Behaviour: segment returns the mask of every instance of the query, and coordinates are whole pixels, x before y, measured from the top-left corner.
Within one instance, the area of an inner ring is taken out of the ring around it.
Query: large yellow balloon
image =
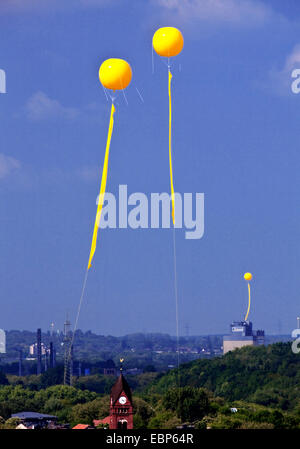
[[[112,58],[104,61],[101,65],[99,71],[99,78],[101,83],[105,88],[113,90],[121,90],[126,88],[130,84],[132,76],[132,71],[130,65],[123,59]]]
[[[244,274],[244,279],[247,281],[251,281],[252,278],[252,274],[248,272]]]
[[[182,35],[180,31],[176,28],[172,27],[165,27],[158,29],[155,33],[153,37],[153,47],[156,52],[161,56],[168,57],[172,57],[178,55],[182,50],[184,44],[184,40]]]

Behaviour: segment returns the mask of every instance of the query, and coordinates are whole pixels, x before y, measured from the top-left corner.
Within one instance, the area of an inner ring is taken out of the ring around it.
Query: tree
[[[134,429],[138,429],[145,428],[145,424],[143,420],[140,415],[136,415],[136,413],[133,417],[133,419]]]
[[[78,424],[76,423],[88,424],[92,425],[94,419],[101,419],[105,417],[109,414],[109,399],[106,395],[106,397],[96,399],[92,401],[88,402],[84,404],[78,404],[72,407],[71,415],[71,419],[73,423]]]
[[[10,418],[5,422],[4,427],[6,429],[15,429],[20,423],[20,419],[16,418]]]
[[[205,420],[203,419],[204,420],[196,421],[195,425],[195,429],[201,430],[199,429],[203,430],[207,428],[207,424]]]
[[[142,399],[138,397],[134,397],[133,404],[134,418],[136,421],[136,423],[140,423],[140,427],[147,427],[149,420],[154,414],[154,410],[147,402]]]
[[[167,428],[165,427],[165,423],[166,423],[174,417],[174,411],[173,413],[170,411],[164,411],[156,413],[156,415],[149,420],[148,427],[150,429],[158,429]]]
[[[44,388],[54,385],[62,384],[63,383],[64,375],[64,366],[62,365],[57,365],[56,367],[49,369],[41,375],[40,382],[41,387]]]
[[[206,391],[200,388],[194,388],[187,386],[188,387],[170,389],[163,397],[163,404],[165,408],[171,410],[176,411],[177,417],[184,421],[192,422],[196,420],[200,420],[206,415],[209,410],[209,400]]]

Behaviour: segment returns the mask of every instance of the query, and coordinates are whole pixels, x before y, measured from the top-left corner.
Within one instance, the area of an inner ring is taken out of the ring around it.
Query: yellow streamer
[[[248,306],[247,312],[245,318],[245,320],[246,322],[249,314],[251,301],[250,292],[250,284],[248,281],[248,291],[249,295]]]
[[[100,192],[98,200],[98,204],[96,218],[94,228],[92,241],[89,259],[88,265],[88,269],[90,269],[92,261],[96,248],[98,229],[100,225],[101,215],[104,199],[106,187],[107,176],[108,166],[109,152],[114,122],[114,117],[115,107],[112,102],[111,110],[109,126],[107,141],[106,146],[105,156],[103,169],[101,183]]]
[[[170,70],[170,68],[168,72],[169,74],[168,79],[168,83],[169,105],[169,154],[170,176],[171,192],[172,208],[172,216],[173,224],[175,227],[175,202],[174,191],[173,180],[172,159],[172,149],[171,151],[172,145],[172,111],[171,90],[171,85],[172,75]]]

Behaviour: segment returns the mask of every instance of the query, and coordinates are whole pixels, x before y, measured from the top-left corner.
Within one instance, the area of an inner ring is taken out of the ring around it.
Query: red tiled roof
[[[78,424],[71,429],[81,429],[81,430],[90,428],[90,425],[86,424]]]
[[[99,425],[100,424],[110,424],[110,416],[105,417],[104,419],[100,420],[93,420],[93,423],[95,427]]]

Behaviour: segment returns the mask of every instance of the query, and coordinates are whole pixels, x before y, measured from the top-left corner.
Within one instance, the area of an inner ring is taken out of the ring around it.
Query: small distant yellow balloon
[[[99,71],[99,79],[101,83],[105,88],[113,90],[122,90],[126,88],[130,84],[132,77],[132,71],[130,66],[128,62],[122,59],[112,58],[104,61],[101,65]]]
[[[177,28],[173,27],[165,27],[158,29],[155,33],[153,37],[153,47],[157,54],[161,56],[168,57],[172,57],[178,55],[182,50],[184,44],[184,40],[181,32]]]
[[[252,274],[248,272],[244,274],[244,279],[247,281],[251,281],[252,279]]]

